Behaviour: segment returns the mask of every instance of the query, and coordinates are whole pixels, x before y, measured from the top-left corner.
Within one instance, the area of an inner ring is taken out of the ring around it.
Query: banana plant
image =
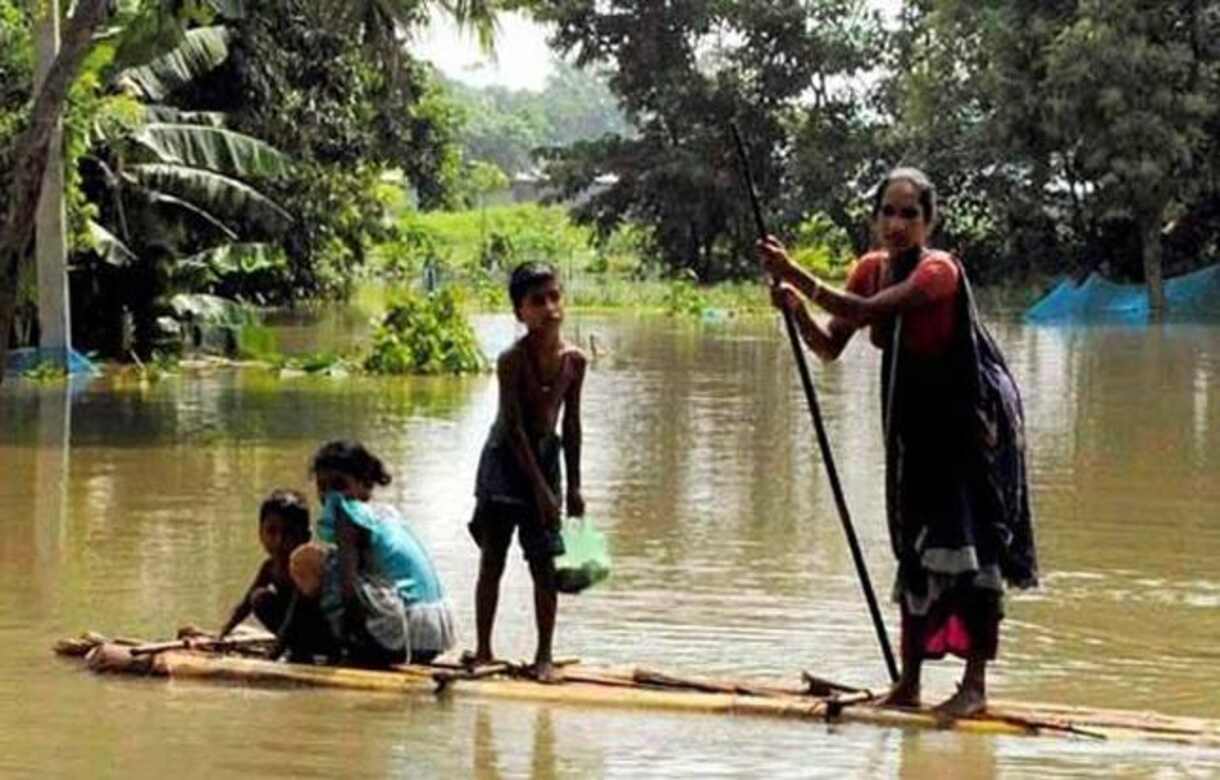
[[[236,0],[156,0],[131,10],[136,16],[98,48],[110,47],[108,55],[100,55],[99,71],[106,73],[106,91],[138,106],[137,116],[120,121],[97,120],[91,129],[87,169],[92,173],[88,190],[97,203],[97,217],[88,227],[98,260],[112,270],[103,274],[135,316],[136,349],[147,354],[156,332],[156,322],[172,292],[215,290],[226,277],[260,273],[281,255],[263,241],[284,233],[294,218],[260,189],[260,183],[287,175],[291,162],[281,153],[261,140],[228,128],[223,113],[185,110],[166,103],[178,90],[223,64],[229,55],[229,30],[216,23],[173,31],[181,13],[208,13],[193,19],[197,23],[244,11]]]
[[[133,125],[119,125],[117,134],[99,129],[96,161],[112,203],[113,225],[103,228],[115,241],[132,242],[130,210],[151,209],[160,213],[163,222],[183,217],[208,228],[221,245],[237,240],[244,227],[272,234],[284,230],[293,218],[253,183],[287,174],[289,164],[284,155],[258,139],[226,128],[223,113],[182,111],[162,102],[177,90],[221,65],[228,58],[228,29],[215,25],[184,30],[172,48],[137,64],[118,70],[111,80],[112,86],[144,103],[144,120]],[[115,247],[112,240],[100,242],[106,258],[116,262],[137,255],[129,246]],[[244,11],[238,0],[207,0],[209,8],[228,15]],[[148,25],[131,25],[139,31]]]

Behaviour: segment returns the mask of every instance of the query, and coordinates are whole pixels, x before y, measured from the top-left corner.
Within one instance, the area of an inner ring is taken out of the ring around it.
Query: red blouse
[[[908,311],[903,318],[903,346],[915,353],[929,355],[942,355],[951,344],[957,317],[956,299],[960,289],[960,270],[948,252],[929,250],[921,258],[911,276],[913,283],[927,296],[927,303],[916,310]],[[888,286],[884,281],[889,257],[885,251],[874,251],[862,256],[853,267],[846,286],[848,291],[862,297],[872,297]]]

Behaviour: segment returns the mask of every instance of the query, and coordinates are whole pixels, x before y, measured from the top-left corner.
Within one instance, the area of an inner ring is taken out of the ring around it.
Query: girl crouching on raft
[[[356,441],[332,441],[319,449],[310,465],[323,506],[317,529],[317,542],[299,547],[290,560],[291,575],[302,596],[316,601],[339,651],[350,663],[379,666],[405,662],[427,664],[455,644],[454,618],[434,566],[425,549],[392,506],[369,502],[374,486],[389,485],[391,478],[381,461]]]
[[[898,706],[919,706],[922,661],[951,653],[966,659],[966,669],[957,693],[936,708],[949,717],[968,717],[986,710],[986,663],[996,657],[1005,583],[1022,588],[1036,585],[1037,569],[1025,474],[1023,416],[1018,390],[995,343],[979,323],[963,267],[952,255],[926,247],[936,216],[936,198],[928,177],[914,168],[891,171],[876,191],[872,214],[882,249],[863,256],[854,267],[844,292],[828,287],[793,262],[773,236],[758,244],[762,265],[778,284],[771,294],[776,305],[793,312],[804,341],[824,362],[836,359],[858,328],[869,328],[872,345],[882,350],[881,373],[883,429],[886,436],[886,489],[889,530],[898,565],[894,594],[902,617],[902,675],[883,703]],[[825,327],[813,319],[803,301],[808,301],[832,315]]]

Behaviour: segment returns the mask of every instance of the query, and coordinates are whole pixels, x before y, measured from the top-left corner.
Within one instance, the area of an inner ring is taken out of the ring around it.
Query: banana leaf
[[[168,162],[131,165],[128,169],[144,187],[194,203],[212,213],[220,213],[232,216],[239,215],[271,229],[285,229],[294,221],[292,215],[253,187],[237,179],[217,172],[186,167]]]
[[[182,263],[197,264],[208,268],[217,275],[241,274],[251,274],[284,266],[284,258],[272,244],[253,242],[221,245],[183,258]]]
[[[242,178],[285,175],[290,167],[287,158],[267,143],[247,135],[229,129],[191,124],[175,124],[153,122],[140,127],[132,136],[132,140],[152,152],[158,160],[219,172]]]
[[[125,267],[137,260],[136,255],[116,236],[97,222],[90,220],[87,225],[90,236],[95,244],[95,250],[104,262],[115,267]]]
[[[117,83],[122,88],[135,91],[150,101],[160,102],[177,89],[217,67],[227,59],[229,52],[228,43],[230,34],[227,28],[220,26],[193,28],[186,31],[181,42],[173,49],[157,57],[145,65],[129,68],[120,72],[117,77]]]
[[[151,123],[179,124],[198,125],[213,127],[225,127],[228,121],[228,115],[222,112],[204,111],[192,111],[182,110],[165,105],[151,104],[144,107],[146,120]]]

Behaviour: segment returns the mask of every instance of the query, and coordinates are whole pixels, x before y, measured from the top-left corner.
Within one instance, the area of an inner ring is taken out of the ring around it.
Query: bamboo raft
[[[94,632],[56,643],[56,654],[85,660],[93,671],[260,686],[302,686],[394,694],[447,696],[526,701],[604,707],[622,707],[681,712],[795,719],[826,723],[856,723],[899,728],[946,729],[975,734],[1036,736],[1040,735],[1099,740],[1141,740],[1220,748],[1220,721],[1117,710],[993,701],[985,714],[973,718],[948,720],[929,709],[904,709],[879,707],[870,691],[837,684],[804,672],[802,686],[764,681],[718,680],[676,676],[648,669],[587,666],[574,659],[561,660],[563,682],[545,685],[529,678],[523,664],[499,663],[471,669],[458,663],[437,662],[430,666],[404,665],[380,670],[274,662],[264,656],[272,638],[268,635],[249,635],[221,641],[198,637],[158,643],[106,638]]]

